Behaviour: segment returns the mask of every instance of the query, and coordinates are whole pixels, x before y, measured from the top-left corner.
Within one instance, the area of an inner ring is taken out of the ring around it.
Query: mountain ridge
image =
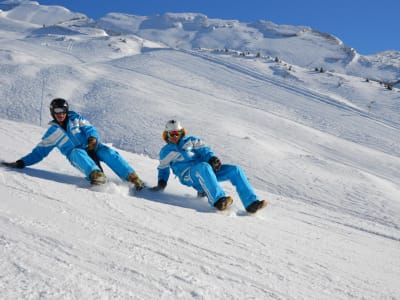
[[[69,27],[95,27],[105,31],[110,35],[126,35],[133,34],[145,39],[163,43],[173,48],[193,49],[198,48],[213,48],[226,49],[277,57],[291,64],[309,68],[321,68],[341,73],[363,77],[395,85],[400,76],[400,51],[386,51],[371,55],[364,56],[357,53],[355,49],[348,47],[338,38],[333,35],[315,30],[307,26],[277,25],[270,21],[261,20],[246,23],[235,20],[209,19],[206,15],[198,13],[166,13],[162,15],[141,16],[119,13],[110,13],[97,20],[93,20],[80,13],[72,13],[66,8],[55,6],[44,6],[35,1],[11,0],[0,2],[0,8],[6,11],[9,17],[23,20],[41,25],[41,14],[46,14],[50,8],[52,17],[42,25],[50,26],[67,22]],[[299,43],[306,49],[299,54],[287,48],[299,48]],[[318,51],[312,50],[316,47],[320,48]],[[305,52],[311,54],[305,56]]]

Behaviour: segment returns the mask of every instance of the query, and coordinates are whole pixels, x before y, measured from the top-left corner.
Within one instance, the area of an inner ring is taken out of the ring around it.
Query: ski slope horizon
[[[196,198],[194,191],[181,185],[172,177],[164,193],[134,193],[107,168],[106,173],[110,183],[102,189],[91,188],[80,173],[55,150],[44,161],[23,170],[0,169],[0,225],[1,265],[0,298],[89,299],[245,299],[400,299],[398,283],[400,272],[400,201],[399,90],[395,86],[390,90],[377,80],[366,81],[366,77],[394,80],[399,72],[397,54],[369,57],[343,56],[347,48],[308,30],[305,38],[281,36],[299,29],[276,27],[273,47],[280,57],[250,51],[243,56],[244,48],[223,47],[224,36],[205,29],[196,39],[186,31],[189,25],[198,30],[198,15],[172,15],[159,20],[112,14],[93,27],[91,22],[64,9],[28,3],[0,12],[0,107],[0,160],[14,161],[26,154],[38,143],[50,119],[48,105],[52,98],[63,97],[69,101],[71,109],[84,115],[98,128],[102,141],[117,148],[150,186],[156,184],[157,155],[164,142],[161,136],[166,121],[172,118],[180,119],[188,133],[202,137],[225,163],[241,164],[261,199],[269,201],[268,207],[253,217],[246,215],[233,187],[224,182],[225,189],[234,199],[233,208],[226,213],[216,213],[205,200]],[[246,44],[242,25],[224,27],[219,21],[237,44]],[[307,63],[313,54],[318,62],[329,61],[331,66],[320,73]],[[130,25],[147,24],[149,31],[122,33]],[[164,22],[179,19],[181,23],[166,28]],[[120,29],[119,35],[111,34],[111,27]],[[44,24],[50,15],[55,25]],[[197,49],[193,41],[205,43]]]

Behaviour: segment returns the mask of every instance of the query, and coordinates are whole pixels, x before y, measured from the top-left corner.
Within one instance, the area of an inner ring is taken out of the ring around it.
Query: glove
[[[15,162],[2,162],[3,165],[11,168],[16,168],[21,169],[25,167],[25,165],[24,161],[20,159]]]
[[[87,143],[87,147],[88,151],[91,151],[95,149],[97,145],[97,139],[94,137],[89,137]]]
[[[214,172],[218,172],[221,168],[221,162],[219,158],[214,156],[215,157],[211,157],[208,162],[211,166],[214,171]]]
[[[165,180],[161,179],[160,181],[159,179],[157,186],[155,186],[149,189],[152,191],[163,191],[167,185],[167,182]]]

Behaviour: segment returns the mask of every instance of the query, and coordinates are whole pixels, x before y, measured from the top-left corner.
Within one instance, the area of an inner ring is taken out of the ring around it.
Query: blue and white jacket
[[[158,180],[163,180],[168,181],[170,173],[170,169],[172,169],[173,173],[178,177],[183,184],[184,182],[183,178],[187,175],[191,167],[201,162],[208,162],[211,157],[216,156],[213,152],[210,147],[205,144],[200,138],[193,136],[184,136],[179,142],[178,144],[167,143],[160,151],[160,163],[158,167]]]
[[[42,138],[40,143],[33,149],[31,153],[21,158],[26,166],[32,165],[38,163],[50,153],[54,148],[58,148],[62,154],[68,158],[74,148],[80,148],[85,149],[87,146],[87,141],[89,137],[94,137],[99,141],[99,135],[96,129],[90,123],[87,119],[75,112],[69,110],[67,123],[65,129],[54,120],[49,123],[50,126]]]

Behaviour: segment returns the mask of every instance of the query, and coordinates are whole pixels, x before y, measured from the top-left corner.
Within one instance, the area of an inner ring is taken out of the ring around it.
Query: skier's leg
[[[88,181],[91,181],[90,174],[94,171],[101,171],[99,167],[97,165],[89,156],[85,149],[74,148],[71,152],[68,157],[68,159],[74,167],[75,167],[85,174]]]
[[[101,171],[103,171],[103,169],[100,162],[99,157],[98,159],[97,154],[95,150],[87,150],[87,152],[90,158],[97,164]]]
[[[190,177],[193,182],[192,186],[201,186],[202,190],[207,194],[209,204],[212,206],[221,198],[225,197],[225,193],[218,181],[211,167],[208,163],[203,162],[191,167],[190,172]]]
[[[235,187],[240,198],[245,208],[249,206],[253,202],[258,199],[257,195],[256,195],[243,170],[240,166],[223,164],[220,169],[216,174],[218,180],[221,181],[230,180]]]
[[[123,181],[126,181],[129,175],[136,172],[121,155],[115,150],[103,144],[99,144],[96,150],[97,156],[98,158],[109,166]]]

